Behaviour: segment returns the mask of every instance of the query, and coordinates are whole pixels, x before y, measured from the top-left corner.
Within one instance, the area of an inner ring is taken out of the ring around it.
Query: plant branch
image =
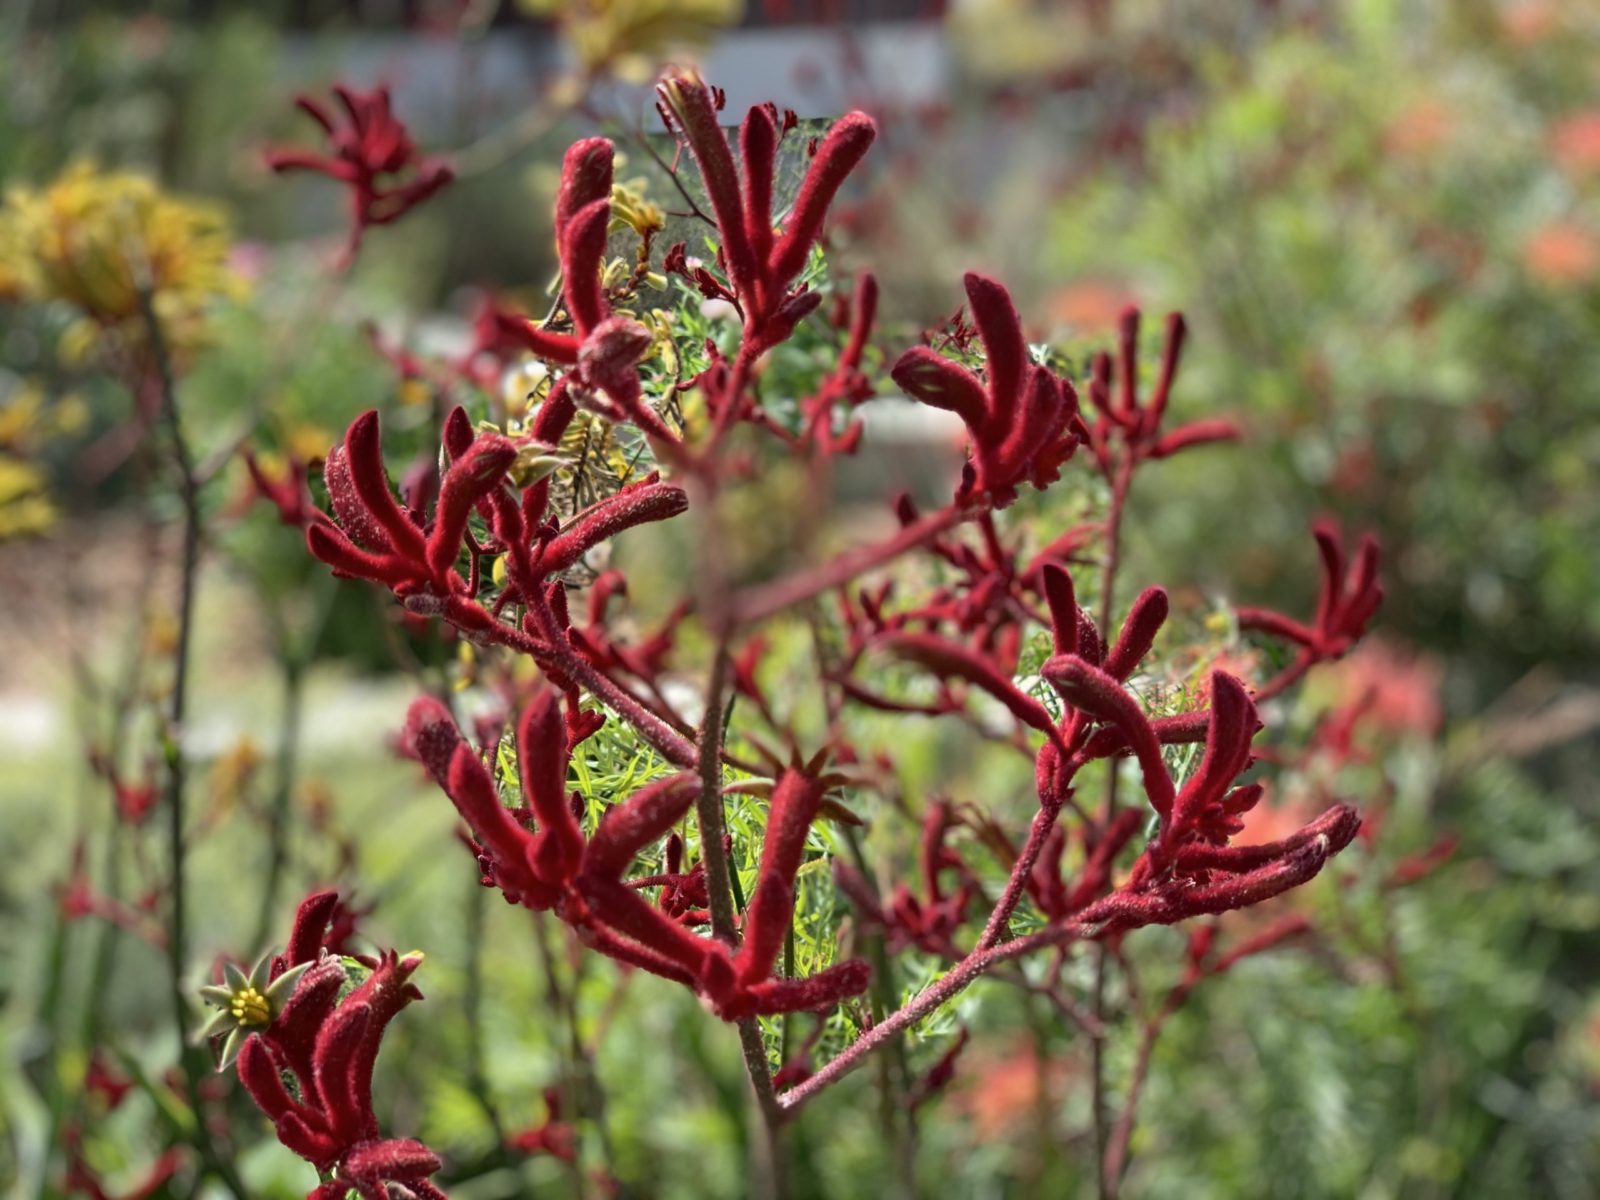
[[[730,602],[728,619],[730,628],[758,623],[810,598],[846,583],[858,576],[888,563],[976,515],[977,510],[952,505],[919,519],[885,541],[851,550],[825,563],[739,593]]]
[[[183,520],[178,606],[178,628],[174,659],[174,674],[165,739],[167,832],[170,866],[167,940],[170,996],[186,1097],[194,1112],[193,1139],[204,1164],[240,1200],[245,1198],[244,1186],[232,1165],[222,1158],[213,1144],[204,1112],[200,1083],[201,1070],[188,1038],[190,1013],[184,976],[188,949],[186,840],[184,799],[186,770],[183,744],[188,695],[188,668],[192,648],[203,517],[200,506],[199,483],[177,403],[175,377],[162,328],[148,287],[139,289],[140,306],[149,337],[162,412],[168,432],[172,460],[178,474]]]

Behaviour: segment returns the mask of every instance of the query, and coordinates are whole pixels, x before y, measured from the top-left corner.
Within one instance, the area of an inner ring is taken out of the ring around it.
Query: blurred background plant
[[[168,454],[129,374],[149,349],[142,288],[171,344],[205,517],[187,755],[193,963],[264,949],[310,883],[352,885],[362,935],[426,949],[425,1005],[392,1028],[382,1066],[394,1121],[445,1152],[452,1195],[740,1196],[749,1154],[739,1062],[694,1004],[567,952],[559,926],[527,922],[479,888],[465,857],[441,853],[453,820],[410,765],[378,751],[422,677],[464,690],[479,679],[471,650],[395,624],[364,590],[333,583],[253,492],[237,450],[248,443],[269,475],[323,454],[357,411],[381,407],[394,451],[419,454],[446,404],[471,398],[489,415],[522,403],[538,374],[466,369],[482,304],[548,309],[554,164],[575,132],[613,135],[666,221],[652,264],[690,230],[637,84],[691,49],[742,106],[768,98],[820,119],[860,102],[882,117],[884,150],[827,272],[871,265],[892,304],[886,350],[946,316],[961,269],[997,269],[1061,357],[1107,346],[1125,303],[1185,310],[1192,328],[1178,410],[1245,417],[1250,451],[1177,459],[1135,496],[1126,572],[1135,584],[1189,578],[1195,662],[1248,653],[1220,602],[1242,598],[1309,612],[1303,528],[1326,508],[1379,533],[1388,551],[1384,635],[1284,709],[1287,748],[1342,713],[1346,737],[1288,765],[1269,823],[1323,793],[1373,797],[1371,837],[1304,901],[1316,933],[1208,980],[1162,1025],[1132,1146],[1127,1195],[1593,1196],[1600,1173],[1600,1008],[1594,730],[1600,727],[1600,403],[1591,385],[1600,319],[1600,111],[1593,107],[1600,10],[1583,0],[1346,0],[1340,4],[1072,3],[714,3],[113,4],[35,0],[0,13],[0,539],[6,881],[0,884],[1,1179],[21,1195],[184,1195],[198,1174],[195,1098],[162,1079],[176,1056],[157,910],[167,877],[153,806],[164,776],[182,526]],[[795,1195],[1090,1195],[1086,1034],[1034,992],[992,987],[918,1034],[897,1071],[922,1078],[966,1030],[952,1080],[903,1118],[839,1120],[820,1106],[797,1124]],[[262,152],[306,134],[289,100],[338,78],[393,81],[399,114],[459,178],[397,228],[375,228],[349,274],[331,271],[345,237],[343,200],[327,180],[272,180]],[[931,781],[962,801],[1026,791],[1025,775],[933,725],[910,735],[896,726],[901,805],[878,808],[860,837],[871,854],[911,864]],[[304,1194],[302,1169],[235,1095],[204,1095],[253,1198]],[[1135,1076],[1142,1029],[1175,984],[1182,933],[1139,944],[1148,988],[1106,1043],[1115,1094]],[[875,499],[882,471],[939,472],[937,431],[842,478]],[[583,765],[590,800],[638,773],[637,745],[602,736]],[[682,569],[667,548],[629,549],[637,624],[654,626],[648,582]],[[685,334],[718,336],[720,315],[675,283],[656,300]],[[1097,510],[1089,488],[1026,511],[1041,542]],[[833,343],[808,329],[772,368],[804,381]],[[768,659],[773,688],[810,650],[800,638]],[[870,1071],[832,1100],[870,1112]],[[749,559],[772,554],[776,527],[750,531]]]

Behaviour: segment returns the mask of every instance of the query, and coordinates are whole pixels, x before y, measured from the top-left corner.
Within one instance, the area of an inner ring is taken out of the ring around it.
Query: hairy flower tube
[[[850,112],[836,121],[818,147],[780,233],[775,227],[774,182],[777,149],[784,132],[774,105],[751,106],[739,130],[739,166],[717,116],[718,103],[712,89],[696,75],[669,76],[658,88],[659,108],[669,128],[679,130],[698,164],[720,236],[719,256],[744,322],[743,352],[753,356],[787,339],[797,324],[819,306],[821,294],[792,286],[822,232],[826,213],[842,185],[876,139],[876,125],[864,112]]]
[[[911,397],[958,415],[970,431],[971,457],[957,497],[963,500],[987,495],[997,507],[1013,501],[1018,485],[1028,481],[1041,490],[1059,477],[1060,468],[1086,438],[1074,387],[1044,366],[1031,363],[1019,315],[1005,287],[989,277],[970,272],[964,277],[968,300],[986,352],[986,381],[925,345],[904,351],[890,372],[895,382]]]
[[[441,1165],[439,1158],[418,1141],[382,1137],[372,1105],[372,1075],[385,1028],[398,1012],[422,994],[409,980],[424,958],[419,952],[402,957],[391,951],[357,962],[367,973],[353,988],[345,961],[324,948],[339,901],[334,891],[309,895],[299,907],[287,951],[267,957],[249,979],[230,969],[228,987],[206,988],[203,995],[235,1023],[228,1042],[237,1041],[237,1073],[247,1092],[273,1123],[280,1142],[313,1165],[325,1180],[309,1194],[308,1200],[341,1200],[352,1189],[366,1200],[393,1200],[391,1184],[425,1200],[437,1200],[446,1194],[428,1179]],[[266,982],[264,991],[254,982],[259,975]]]
[[[723,1018],[826,1008],[865,989],[870,978],[866,963],[854,959],[802,980],[772,975],[792,915],[794,878],[800,868],[806,834],[822,803],[823,784],[798,770],[786,771],[774,786],[758,884],[745,915],[742,943],[736,951],[690,932],[680,920],[639,896],[639,888],[662,881],[648,877],[634,886],[623,877],[637,854],[668,835],[693,804],[699,781],[687,773],[652,782],[610,810],[592,833],[580,829],[567,794],[568,733],[557,693],[545,690],[524,709],[515,730],[523,799],[533,821],[524,823],[502,803],[487,768],[440,703],[426,698],[414,702],[407,723],[409,744],[453,802],[478,843],[485,881],[498,888],[510,902],[559,915],[596,949],[624,963],[692,987]]]
[[[581,389],[588,404],[614,419],[630,421],[655,438],[662,447],[676,444],[677,436],[644,401],[636,366],[653,343],[653,335],[641,323],[613,313],[601,280],[612,209],[614,147],[608,139],[597,137],[577,142],[566,152],[555,208],[555,224],[565,303],[573,328],[573,333],[552,332],[518,316],[500,316],[498,328],[507,336],[517,338],[528,351],[552,363],[575,369],[569,386]]]

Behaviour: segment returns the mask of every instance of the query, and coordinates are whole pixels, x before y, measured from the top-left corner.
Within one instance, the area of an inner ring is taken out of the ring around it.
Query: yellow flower
[[[215,810],[220,813],[230,811],[238,804],[254,779],[264,759],[255,741],[248,735],[244,735],[215,761],[211,769],[210,778]]]
[[[0,285],[28,301],[66,303],[80,310],[85,322],[69,334],[69,349],[81,353],[94,348],[103,332],[114,330],[136,340],[141,334],[140,290],[147,287],[167,340],[175,351],[188,350],[204,341],[207,310],[216,299],[241,294],[244,282],[227,266],[230,242],[227,220],[216,207],[177,199],[165,193],[147,176],[125,171],[103,171],[91,163],[79,161],[43,190],[13,188],[0,212]]]
[[[49,528],[55,520],[56,510],[47,493],[47,485],[43,474],[32,464],[9,455],[0,454],[0,542],[40,533]]]
[[[720,29],[736,23],[743,14],[742,0],[521,0],[521,6],[530,13],[558,20],[576,56],[588,71],[605,69],[623,78],[644,83],[671,49],[705,44]]]
[[[665,216],[662,209],[643,194],[648,182],[642,179],[613,183],[611,194],[611,232],[617,232],[626,227],[642,238],[660,232],[665,226]]]

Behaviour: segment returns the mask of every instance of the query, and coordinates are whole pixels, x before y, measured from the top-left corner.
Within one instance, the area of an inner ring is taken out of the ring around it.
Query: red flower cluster
[[[886,931],[890,953],[914,946],[932,954],[953,958],[959,955],[952,937],[964,921],[973,900],[981,893],[977,878],[965,862],[945,845],[948,833],[958,822],[951,804],[941,800],[930,805],[924,819],[920,848],[923,895],[919,898],[906,883],[897,885],[887,906],[882,904],[871,884],[853,867],[839,859],[833,865],[835,880],[841,891],[850,898],[863,922]],[[959,881],[954,891],[945,891],[940,875],[948,871],[956,873]]]
[[[521,709],[514,733],[522,802],[507,807],[486,759],[433,698],[412,705],[405,742],[449,796],[469,829],[484,881],[511,902],[555,914],[602,954],[691,988],[723,1019],[829,1008],[867,988],[870,970],[854,958],[798,980],[777,974],[810,830],[820,813],[860,821],[825,793],[891,762],[847,743],[841,713],[852,703],[896,713],[960,717],[1033,759],[1038,809],[1021,849],[985,818],[935,802],[924,813],[920,886],[894,886],[886,902],[859,872],[836,862],[835,881],[894,951],[911,947],[958,961],[940,979],[815,1072],[796,1055],[793,1092],[773,1100],[747,1024],[747,1054],[767,1118],[795,1107],[989,969],[1033,950],[1251,906],[1308,880],[1357,833],[1356,812],[1338,802],[1288,837],[1262,845],[1231,845],[1263,788],[1249,780],[1260,700],[1359,637],[1378,602],[1376,546],[1364,544],[1348,573],[1337,540],[1319,528],[1327,580],[1314,624],[1244,609],[1240,623],[1299,645],[1297,665],[1255,694],[1233,673],[1212,672],[1206,708],[1151,717],[1130,685],[1169,615],[1166,591],[1148,588],[1112,628],[1118,522],[1135,467],[1238,432],[1229,421],[1207,420],[1161,432],[1185,332],[1173,317],[1155,389],[1140,397],[1137,312],[1124,314],[1117,354],[1097,356],[1087,381],[1088,421],[1073,384],[1030,356],[1019,313],[998,281],[966,275],[972,329],[958,319],[957,352],[981,338],[982,373],[924,345],[900,355],[891,373],[906,394],[959,415],[970,433],[970,456],[952,504],[924,516],[902,500],[895,535],[762,584],[737,587],[709,545],[695,595],[645,634],[619,637],[613,609],[627,582],[613,570],[599,574],[576,623],[563,576],[621,531],[684,514],[691,494],[712,506],[753,460],[719,453],[719,436],[736,420],[750,421],[825,484],[827,457],[854,449],[862,426],[836,417],[869,395],[862,359],[878,301],[870,275],[835,315],[844,343],[836,369],[789,413],[763,405],[752,383],[757,358],[789,336],[821,298],[797,282],[834,196],[874,138],[871,120],[851,113],[820,142],[792,211],[779,225],[772,208],[776,152],[787,125],[769,105],[752,108],[741,125],[739,166],[718,120],[719,97],[696,77],[663,84],[660,111],[698,165],[720,240],[718,274],[674,249],[668,263],[740,309],[744,340],[728,360],[717,353],[696,381],[710,435],[692,445],[649,405],[640,371],[652,335],[616,310],[603,282],[614,158],[609,141],[587,138],[566,153],[555,217],[566,316],[541,327],[499,308],[485,309],[473,358],[523,348],[551,362],[556,376],[525,434],[478,433],[459,407],[444,422],[439,471],[411,476],[399,500],[385,471],[375,413],[358,418],[325,463],[333,518],[311,509],[302,477],[256,481],[334,573],[383,583],[417,616],[437,616],[479,645],[500,645],[537,663],[550,684]],[[643,430],[672,481],[653,474],[565,520],[551,513],[550,456],[581,406]],[[829,748],[812,756],[779,695],[762,690],[763,621],[831,593],[842,618],[816,638]],[[1027,483],[1047,487],[1082,444],[1112,487],[1106,523],[1070,529],[1030,555],[1004,540],[993,516]],[[615,803],[592,828],[568,778],[571,755],[608,715],[621,719],[675,771]],[[284,1139],[358,1178],[377,1132],[358,1096],[315,1093],[318,1066],[309,1060],[308,1115],[273,1102]],[[774,780],[736,790],[771,794],[756,885],[736,928],[719,816],[724,765]],[[682,624],[693,613],[717,646],[699,730],[669,704],[663,679]],[[1138,764],[1149,809],[1115,803],[1092,818],[1074,796],[1076,774],[1093,761],[1127,755]],[[981,886],[948,840],[965,824],[1011,871],[973,947],[957,946]],[[863,667],[881,652],[939,680],[934,699],[901,700],[863,681]],[[1106,548],[1100,624],[1079,606],[1069,565],[1096,539]],[[919,598],[899,600],[894,579],[860,582],[903,556],[925,552],[939,577]],[[1028,630],[1048,627],[1052,649],[1033,692],[1016,679]],[[768,727],[722,744],[730,690]],[[388,1016],[347,1017],[330,1001],[321,1019],[361,1044]],[[680,823],[700,800],[700,861],[686,870]],[[1042,930],[1011,938],[1010,920],[1025,895],[1047,920]],[[1182,778],[1167,766],[1165,746],[1204,744],[1196,767]],[[988,696],[1016,723],[998,734],[968,704]],[[1197,979],[1233,961],[1197,945],[1190,959]],[[663,871],[629,876],[636,858],[665,840]],[[275,1023],[249,1041],[252,1069],[275,1045]],[[954,1070],[954,1048],[924,1081],[930,1095]],[[1075,878],[1062,875],[1069,835],[1082,850]],[[1153,812],[1154,835],[1135,844]],[[528,1146],[553,1149],[533,1130]]]
[[[1347,567],[1342,534],[1335,523],[1325,520],[1312,527],[1322,563],[1323,578],[1314,620],[1309,626],[1271,609],[1245,606],[1236,610],[1240,629],[1261,632],[1293,644],[1298,650],[1295,660],[1262,690],[1264,694],[1275,694],[1299,679],[1313,664],[1342,657],[1363,634],[1382,601],[1384,591],[1378,579],[1380,552],[1376,540],[1369,534],[1360,539],[1353,562]]]
[[[1015,500],[1017,485],[1028,481],[1041,490],[1059,477],[1060,468],[1088,437],[1079,412],[1076,389],[1044,366],[1031,363],[1019,316],[1004,285],[985,276],[970,272],[964,277],[968,300],[986,351],[987,381],[981,381],[974,373],[926,346],[913,347],[901,355],[890,372],[895,382],[909,395],[925,403],[957,414],[968,427],[972,451],[957,495],[960,501],[986,496],[999,508]]]
[[[364,93],[337,84],[332,90],[344,111],[342,120],[316,99],[302,94],[295,103],[323,129],[331,144],[331,154],[320,154],[292,148],[275,148],[267,152],[267,164],[275,171],[308,170],[321,173],[345,185],[350,191],[351,227],[346,260],[353,259],[367,227],[392,223],[450,183],[455,175],[446,163],[420,156],[407,127],[392,114],[389,90],[383,86]]]
[[[392,950],[365,962],[371,973],[342,999],[350,974],[341,959],[325,951],[325,942],[337,905],[337,893],[325,892],[310,896],[300,905],[287,951],[272,961],[272,979],[296,968],[304,968],[284,1008],[244,1041],[237,1059],[238,1076],[255,1102],[273,1122],[280,1141],[327,1177],[307,1200],[341,1200],[352,1189],[366,1200],[392,1200],[391,1183],[424,1200],[441,1200],[445,1194],[427,1178],[441,1167],[437,1156],[416,1140],[382,1138],[372,1107],[372,1075],[384,1030],[399,1010],[422,995],[409,979],[423,959],[419,953],[400,957]]]
[[[684,490],[652,475],[595,504],[564,527],[542,522],[548,497],[548,482],[534,483],[516,501],[505,487],[520,447],[497,433],[474,435],[463,411],[457,408],[446,425],[445,449],[450,458],[431,520],[401,504],[391,490],[382,459],[377,412],[364,413],[327,457],[324,475],[337,523],[314,512],[305,525],[308,548],[342,576],[367,579],[388,586],[417,614],[442,615],[469,633],[487,634],[498,624],[495,616],[476,601],[483,583],[478,564],[487,553],[509,553],[517,587],[569,569],[594,547],[633,525],[676,517],[688,506]],[[475,508],[488,511],[497,541],[488,547],[477,543],[467,525]],[[559,394],[546,399],[544,417],[572,414]],[[538,427],[521,447],[537,451],[544,447]],[[457,568],[464,547],[470,550],[471,566],[464,577]]]
[[[808,831],[823,800],[823,784],[798,769],[783,773],[773,792],[757,887],[747,907],[738,951],[691,933],[677,917],[645,901],[623,876],[638,853],[668,834],[693,804],[700,781],[687,772],[653,782],[610,810],[591,835],[585,835],[575,814],[577,799],[566,794],[567,768],[571,747],[558,696],[546,690],[524,709],[515,734],[524,802],[533,819],[525,824],[501,803],[491,774],[440,703],[426,697],[413,703],[407,726],[410,745],[451,799],[479,843],[484,878],[514,903],[557,913],[591,946],[622,962],[691,987],[723,1018],[827,1008],[866,989],[870,974],[865,963],[854,959],[804,979],[774,978],[772,973],[792,919],[795,883]]]
[[[850,112],[836,121],[818,147],[780,234],[776,232],[773,208],[777,149],[790,124],[771,104],[750,107],[740,129],[739,166],[718,119],[719,95],[696,76],[682,75],[667,79],[658,87],[658,109],[669,130],[680,130],[699,167],[720,237],[719,261],[729,285],[719,291],[739,308],[745,327],[741,352],[754,357],[788,338],[798,323],[818,307],[822,296],[803,287],[792,288],[823,228],[826,213],[838,191],[876,139],[876,125],[864,112]],[[719,288],[714,278],[705,272],[701,289]],[[682,269],[683,255],[679,248],[672,257]]]
[[[1230,848],[1227,841],[1244,826],[1239,818],[1261,798],[1260,784],[1235,785],[1252,763],[1250,743],[1259,726],[1254,704],[1241,681],[1219,670],[1211,675],[1211,709],[1151,720],[1124,683],[1148,653],[1168,613],[1166,593],[1151,587],[1136,600],[1117,639],[1109,647],[1076,602],[1070,574],[1058,564],[1045,564],[1040,573],[1056,652],[1041,672],[1067,705],[1059,720],[982,655],[933,633],[890,632],[880,643],[944,678],[956,677],[991,694],[1023,724],[1047,735],[1036,764],[1041,811],[1015,874],[1015,893],[1025,889],[1057,920],[1093,908],[1098,917],[1120,927],[1173,922],[1204,912],[1218,912],[1255,903],[1307,880],[1355,835],[1360,820],[1348,806],[1337,805],[1289,839],[1266,845]],[[1088,861],[1078,885],[1068,892],[1058,874],[1062,839],[1054,831],[1057,815],[1070,799],[1072,776],[1090,760],[1130,752],[1140,764],[1147,799],[1159,819],[1158,831],[1117,891],[1105,897],[1114,862],[1143,822],[1119,815],[1088,848]],[[1206,748],[1199,768],[1179,787],[1164,763],[1161,745],[1203,740]]]
[[[608,139],[596,137],[574,143],[565,156],[555,212],[555,223],[565,305],[573,326],[573,333],[551,332],[513,314],[492,315],[498,334],[519,340],[526,349],[554,364],[574,368],[567,385],[580,390],[584,404],[615,420],[632,422],[664,446],[676,444],[677,436],[644,401],[636,367],[653,341],[650,331],[636,321],[613,314],[601,280],[611,211],[614,147]]]
[[[1161,459],[1193,446],[1239,438],[1239,426],[1227,418],[1204,418],[1163,435],[1161,428],[1179,363],[1187,328],[1181,314],[1171,314],[1167,321],[1167,335],[1157,385],[1147,401],[1141,402],[1138,385],[1138,342],[1141,317],[1136,307],[1125,309],[1119,323],[1119,345],[1115,366],[1110,355],[1102,352],[1094,358],[1088,395],[1097,417],[1089,427],[1089,446],[1105,474],[1112,475],[1113,443],[1118,441],[1127,449],[1123,465],[1130,470],[1141,461]]]

